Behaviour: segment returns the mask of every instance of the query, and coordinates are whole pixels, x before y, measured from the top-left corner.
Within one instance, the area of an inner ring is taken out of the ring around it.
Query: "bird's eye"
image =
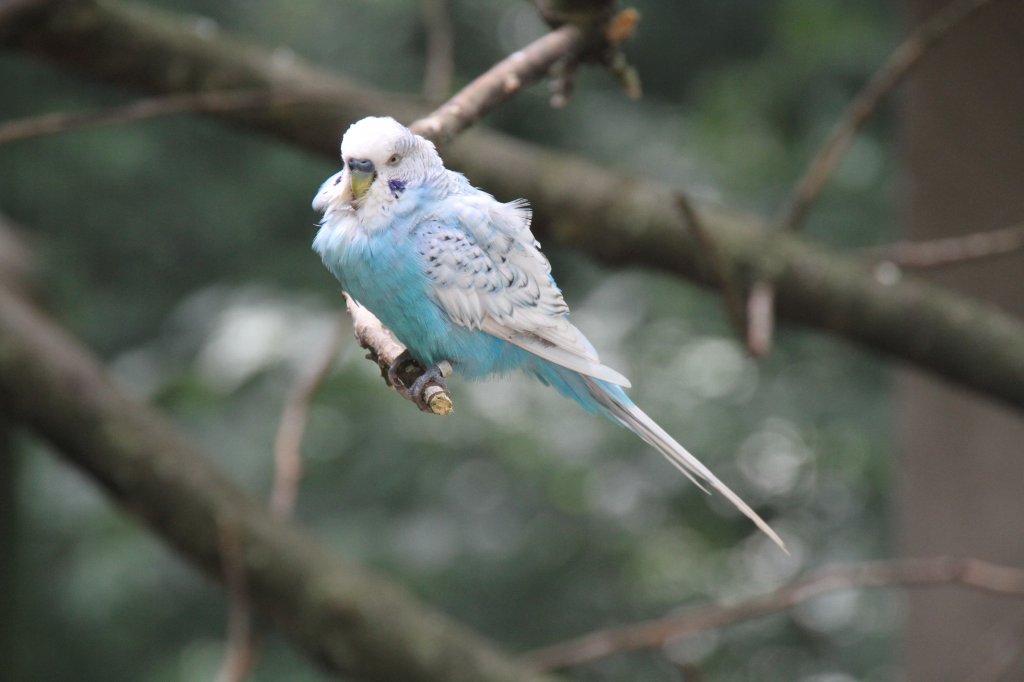
[[[391,155],[391,157],[387,160],[387,164],[392,166],[397,164],[401,159],[400,155],[396,153],[396,154]]]

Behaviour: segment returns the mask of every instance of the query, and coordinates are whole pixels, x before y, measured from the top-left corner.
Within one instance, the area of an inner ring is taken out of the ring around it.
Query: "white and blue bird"
[[[631,401],[622,388],[631,386],[623,375],[602,363],[591,342],[569,321],[569,310],[551,274],[551,267],[530,229],[531,213],[525,200],[503,203],[471,185],[463,175],[446,169],[433,144],[389,117],[368,117],[350,125],[341,142],[342,169],[323,183],[312,204],[323,216],[313,247],[350,296],[370,311],[406,346],[408,354],[429,370],[409,391],[417,397],[425,380],[441,381],[440,364],[449,362],[454,374],[473,380],[522,370],[586,408],[634,432],[702,488],[699,478],[726,497],[784,550],[781,539],[756,512]]]

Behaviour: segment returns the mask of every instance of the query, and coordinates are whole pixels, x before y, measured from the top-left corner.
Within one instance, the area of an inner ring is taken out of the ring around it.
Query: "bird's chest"
[[[325,263],[349,294],[372,312],[407,346],[415,346],[428,339],[446,334],[450,326],[429,294],[429,283],[422,260],[408,229],[395,228],[367,234],[356,230],[338,232],[327,236],[318,246]]]

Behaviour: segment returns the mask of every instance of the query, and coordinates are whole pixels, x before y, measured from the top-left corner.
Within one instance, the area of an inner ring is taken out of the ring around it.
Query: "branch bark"
[[[1013,406],[1024,409],[1024,323],[991,306],[909,277],[893,283],[880,283],[855,258],[837,256],[790,235],[770,234],[760,219],[709,203],[694,206],[735,282],[764,281],[774,287],[781,316],[906,361]],[[0,46],[28,51],[101,80],[161,92],[215,89],[310,87],[324,93],[323,104],[284,104],[269,110],[222,112],[222,119],[276,136],[336,159],[340,122],[385,112],[410,122],[425,110],[416,100],[380,93],[299,61],[284,65],[274,62],[270,51],[242,45],[223,36],[210,41],[165,13],[126,3],[97,3],[93,1],[25,0],[0,13]],[[500,197],[528,197],[534,207],[539,236],[586,252],[609,264],[657,267],[703,284],[712,285],[693,226],[676,210],[676,188],[615,174],[593,164],[483,131],[468,131],[446,153],[447,163]]]
[[[8,290],[0,286],[0,411],[52,443],[58,452],[97,481],[113,499],[140,518],[177,551],[219,583],[244,570],[246,591],[253,609],[274,621],[299,647],[330,671],[368,680],[438,682],[537,681],[554,679],[530,672],[475,633],[413,600],[401,589],[322,549],[312,538],[294,526],[271,516],[261,504],[240,490],[200,451],[158,414],[122,394],[91,355],[54,324]],[[232,556],[224,557],[224,528],[231,528]]]

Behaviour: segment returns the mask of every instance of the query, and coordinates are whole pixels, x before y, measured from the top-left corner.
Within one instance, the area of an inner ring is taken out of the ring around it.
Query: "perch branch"
[[[1024,323],[990,305],[910,277],[883,285],[855,258],[836,255],[794,236],[765,229],[766,221],[707,202],[692,202],[731,270],[769,282],[774,289],[779,315],[905,361],[1018,408],[1024,408]],[[424,113],[414,100],[380,93],[297,60],[282,65],[270,51],[242,45],[223,34],[215,42],[198,36],[187,24],[154,9],[128,2],[109,3],[26,0],[0,12],[0,47],[25,50],[104,81],[161,92],[255,88],[314,87],[326,93],[325,102],[313,107],[299,107],[272,115],[260,110],[220,113],[222,120],[275,135],[336,161],[339,122],[385,112],[408,122]],[[713,285],[694,231],[675,206],[676,189],[486,131],[470,129],[446,150],[446,162],[498,197],[528,197],[532,204],[539,238],[583,251],[608,264],[654,267],[700,283]]]
[[[775,591],[729,606],[703,606],[652,620],[594,632],[566,642],[532,652],[525,658],[536,670],[555,670],[622,653],[663,647],[666,643],[701,632],[725,627],[789,609],[808,600],[837,591],[873,587],[925,587],[956,585],[991,593],[1024,598],[1024,570],[970,558],[936,557],[867,562],[835,566],[819,570]]]
[[[233,570],[228,561],[234,555],[245,576],[246,591],[253,611],[271,621],[301,649],[326,670],[346,677],[373,681],[404,680],[411,682],[537,682],[553,679],[530,672],[483,637],[418,602],[400,588],[328,552],[304,531],[270,514],[261,503],[244,493],[166,418],[126,396],[105,373],[96,359],[50,320],[8,290],[0,287],[0,411],[46,440],[62,456],[89,475],[116,502],[144,522],[173,549],[221,584]],[[224,543],[224,521],[230,523],[229,540]]]
[[[390,367],[401,358],[406,349],[392,337],[390,333],[372,313],[345,293],[346,306],[352,319],[354,334],[360,346],[368,351],[367,358],[376,362],[380,368],[383,378],[387,381]],[[447,389],[437,381],[429,381],[423,386],[421,399],[424,404],[428,406],[431,413],[442,416],[448,416],[453,411],[453,402]],[[403,386],[392,386],[406,399],[416,403],[418,398],[404,388],[412,385],[424,373],[427,369],[414,360],[406,359],[397,375]],[[450,373],[450,367],[445,375]]]

